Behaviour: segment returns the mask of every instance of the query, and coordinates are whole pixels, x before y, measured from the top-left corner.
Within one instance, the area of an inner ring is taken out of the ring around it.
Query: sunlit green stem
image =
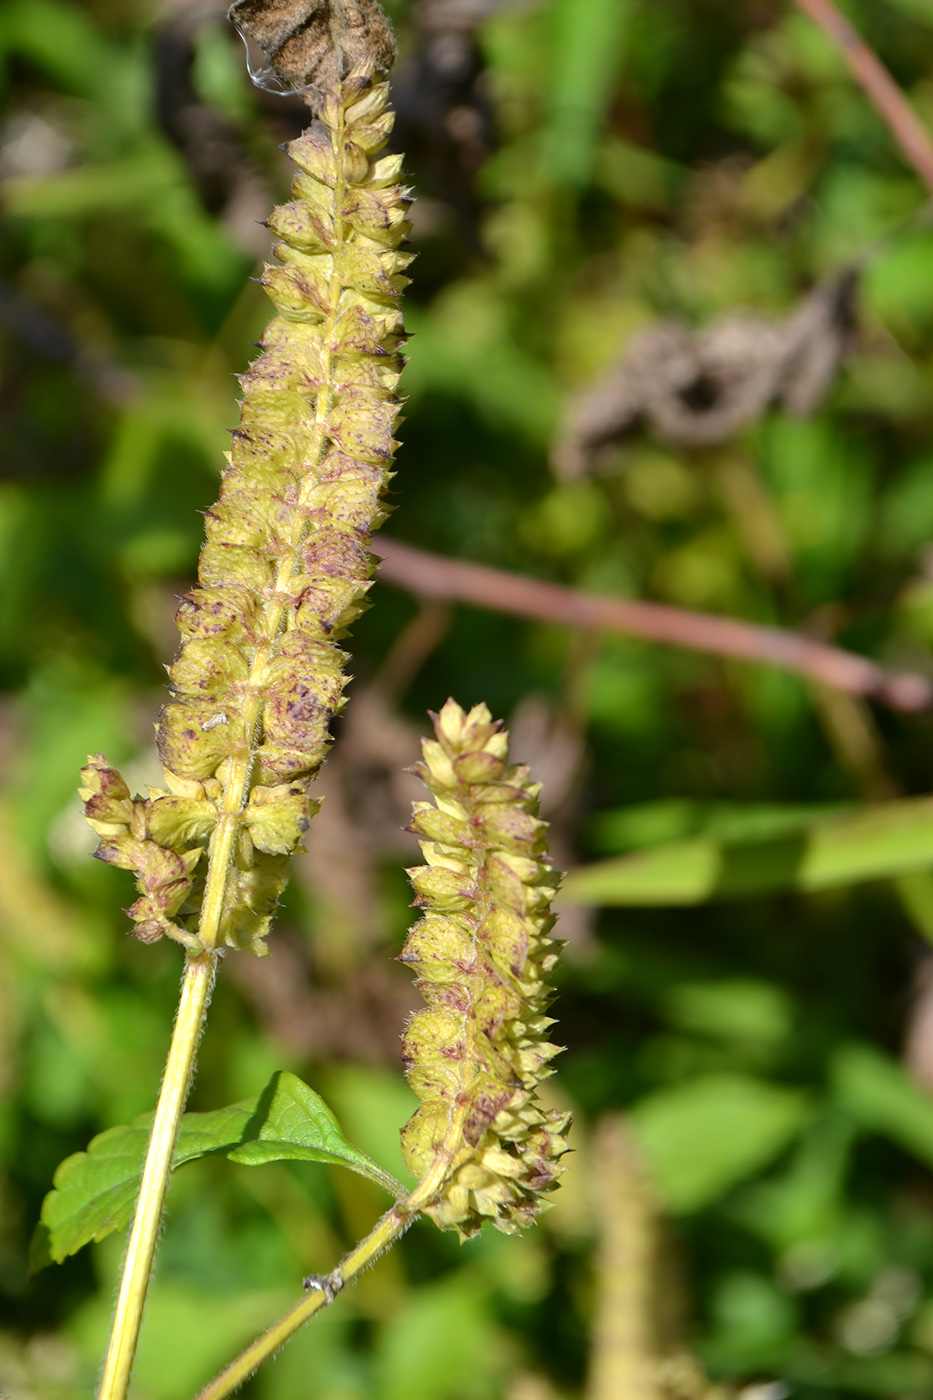
[[[217,954],[208,952],[188,961],[183,980],[179,1006],[148,1149],[99,1395],[100,1400],[123,1400],[127,1392],[179,1128],[193,1072],[197,1048],[211,994]]]
[[[415,1217],[404,1201],[384,1215],[372,1232],[351,1251],[331,1274],[322,1279],[322,1286],[311,1291],[252,1344],[199,1394],[196,1400],[221,1400],[235,1391],[318,1311],[329,1305],[340,1290],[370,1264],[406,1230]]]
[[[244,1351],[197,1396],[195,1400],[223,1400],[237,1389],[314,1315],[334,1301],[338,1293],[372,1263],[408,1229],[422,1209],[431,1204],[464,1154],[458,1148],[462,1133],[462,1111],[453,1115],[444,1148],[439,1153],[431,1169],[411,1194],[385,1214],[370,1233],[327,1275],[320,1280],[320,1285],[302,1299]]]
[[[250,762],[245,759],[232,765],[225,788],[224,809],[212,835],[199,931],[205,951],[187,960],[179,1004],[148,1148],[98,1400],[125,1400],[139,1333],[180,1123],[185,1108],[215,976],[218,947],[223,947],[224,908],[237,824]]]

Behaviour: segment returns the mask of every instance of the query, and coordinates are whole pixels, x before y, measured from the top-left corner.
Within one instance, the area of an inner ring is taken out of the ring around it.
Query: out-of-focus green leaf
[[[7,0],[0,23],[0,46],[25,57],[42,68],[67,90],[78,93],[92,93],[107,83],[117,58],[114,46],[108,43],[82,8],[59,0]]]
[[[295,1287],[286,1280],[277,1288],[229,1291],[215,1295],[186,1281],[155,1279],[147,1299],[146,1320],[134,1369],[134,1384],[139,1393],[157,1400],[175,1400],[180,1395],[193,1394],[255,1335],[274,1320],[295,1298]],[[112,1321],[113,1302],[106,1289],[88,1301],[70,1322],[69,1333],[92,1374],[105,1350]]]
[[[895,554],[904,549],[915,549],[933,536],[933,462],[927,456],[908,465],[887,493],[882,521],[882,539],[887,550]]]
[[[310,1161],[345,1166],[369,1178],[399,1198],[405,1189],[367,1156],[346,1141],[333,1114],[318,1094],[289,1072],[278,1072],[260,1093],[242,1102],[213,1112],[184,1114],[173,1167],[210,1154],[225,1154],[231,1160],[248,1165],[259,1165],[280,1160]],[[132,1214],[149,1135],[150,1114],[130,1126],[110,1129],[93,1139],[87,1151],[65,1159],[55,1174],[53,1191],[46,1196],[33,1248],[34,1267],[50,1261],[59,1262],[91,1241],[124,1227]]]
[[[931,288],[933,268],[933,237],[928,231],[894,240],[882,256],[870,266],[866,274],[865,295],[869,306],[897,335],[907,334],[913,337],[919,332],[928,331],[933,317],[933,292]]]
[[[591,173],[600,121],[604,114],[621,58],[630,15],[630,0],[560,0],[555,13],[554,69],[551,122],[545,133],[545,155],[548,172],[557,183],[580,187],[586,184]]]
[[[919,869],[899,875],[892,880],[892,885],[900,900],[905,911],[917,930],[928,942],[933,943],[933,873],[926,869]]]
[[[499,1391],[495,1383],[501,1374],[502,1362],[500,1349],[490,1343],[496,1335],[486,1299],[474,1279],[467,1277],[435,1281],[431,1287],[410,1294],[382,1333],[375,1364],[381,1400],[483,1400]]]
[[[850,1117],[834,1105],[806,1127],[794,1149],[786,1169],[749,1186],[732,1208],[733,1219],[742,1220],[755,1235],[770,1241],[780,1250],[798,1249],[788,1260],[791,1275],[802,1281],[809,1278],[811,1287],[818,1279],[830,1277],[837,1265],[837,1240],[848,1224],[843,1204],[853,1142],[858,1132]]]
[[[407,323],[413,336],[406,376],[408,392],[417,397],[431,391],[447,393],[470,403],[491,423],[515,429],[543,445],[554,425],[559,401],[558,384],[543,364],[523,351],[502,317],[503,306],[481,286],[466,284],[450,293],[427,319],[414,307],[407,312]]]
[[[229,36],[222,24],[209,22],[199,27],[194,36],[195,51],[192,75],[196,90],[203,99],[232,120],[239,121],[248,116],[250,109],[249,87],[243,68],[241,53],[229,43]]]
[[[889,0],[892,7],[929,26],[933,26],[933,3],[929,0]]]
[[[793,1139],[809,1115],[804,1094],[743,1075],[708,1075],[641,1100],[632,1111],[631,1118],[635,1135],[651,1169],[655,1185],[666,1206],[673,1211],[690,1211],[703,1207],[766,1165]]]
[[[751,1270],[728,1271],[718,1282],[710,1302],[710,1307],[714,1328],[705,1348],[705,1361],[723,1372],[768,1371],[778,1367],[798,1324],[797,1309],[792,1298],[773,1280]]]
[[[838,1387],[837,1393],[894,1398],[909,1395],[925,1395],[933,1391],[933,1364],[927,1357],[915,1352],[900,1350],[883,1355],[859,1356],[840,1360],[834,1368],[834,1379]],[[807,1379],[814,1373],[810,1367],[801,1368],[801,1379]],[[794,1372],[789,1369],[788,1374],[793,1378]]]
[[[698,801],[680,798],[669,798],[598,813],[591,821],[589,833],[595,845],[605,852],[620,853],[697,835],[702,835],[726,842],[757,841],[785,835],[809,827],[815,820],[838,815],[851,809],[851,804],[766,804]]]
[[[663,998],[667,1018],[674,1025],[682,1029],[712,1036],[725,1041],[769,1048],[779,1046],[789,1035],[793,1022],[793,1006],[784,990],[774,984],[751,978],[734,978],[715,981],[680,983],[670,988]]]
[[[862,1128],[886,1136],[926,1163],[933,1165],[933,1103],[927,1093],[911,1080],[897,1063],[869,1045],[851,1044],[840,1048],[834,1057],[832,1078],[835,1094],[840,1104]]]
[[[111,676],[72,657],[58,656],[46,667],[34,669],[28,694],[24,696],[27,727],[16,770],[16,825],[19,836],[34,858],[44,858],[55,844],[51,828],[58,814],[74,800],[74,773],[98,745],[120,761],[128,752],[129,742],[126,690]]]
[[[101,213],[127,209],[148,211],[152,202],[173,194],[178,184],[179,173],[176,161],[168,148],[154,144],[144,151],[137,151],[132,156],[97,165],[86,165],[48,175],[25,175],[9,179],[4,184],[4,198],[10,215],[31,219],[78,219]]]
[[[788,540],[794,551],[796,567],[814,605],[838,596],[844,585],[846,571],[857,557],[871,522],[871,464],[857,440],[843,437],[834,424],[822,419],[803,420],[786,417],[768,424],[762,435],[763,469]]]
[[[587,481],[556,488],[543,497],[527,514],[522,522],[521,533],[539,551],[557,557],[587,556],[609,532],[610,525],[605,501],[601,493]]]
[[[595,180],[600,186],[623,203],[651,210],[666,210],[671,206],[674,196],[683,183],[684,172],[676,163],[662,160],[655,153],[617,139],[610,139],[603,144],[596,158]]]
[[[718,898],[747,897],[788,891],[801,893],[886,878],[933,865],[933,799],[919,798],[881,804],[850,816],[831,818],[789,830],[783,836],[750,841],[701,839],[667,844],[655,849],[597,863],[569,872],[560,897],[567,905],[691,905]]]

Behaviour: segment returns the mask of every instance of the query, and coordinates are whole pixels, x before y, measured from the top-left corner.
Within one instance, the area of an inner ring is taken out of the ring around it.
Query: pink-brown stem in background
[[[933,141],[899,87],[881,62],[831,0],[796,0],[797,6],[814,20],[842,51],[854,76],[891,132],[906,158],[929,190],[933,193]]]
[[[457,601],[496,611],[587,629],[617,632],[667,644],[777,667],[850,693],[862,695],[901,711],[933,710],[933,683],[920,675],[891,673],[864,658],[793,632],[649,602],[601,596],[438,555],[380,536],[377,550],[382,557],[381,578],[426,599]]]

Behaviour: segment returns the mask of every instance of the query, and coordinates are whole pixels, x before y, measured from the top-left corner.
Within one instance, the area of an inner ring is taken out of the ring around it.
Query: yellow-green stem
[[[456,1150],[463,1131],[463,1110],[459,1108],[452,1115],[445,1143],[431,1169],[408,1197],[397,1204],[380,1219],[372,1231],[321,1282],[323,1286],[309,1293],[277,1321],[198,1394],[195,1400],[223,1400],[237,1389],[308,1321],[319,1311],[330,1304],[345,1285],[351,1282],[405,1232],[423,1208],[431,1204],[451,1172],[466,1153]]]
[[[210,999],[215,971],[216,953],[209,951],[187,961],[176,1020],[149,1142],[143,1174],[98,1400],[124,1400],[129,1382],[181,1117],[186,1103],[202,1027]]]
[[[212,835],[199,931],[205,952],[187,960],[176,1019],[155,1114],[105,1362],[98,1400],[125,1400],[136,1349],[180,1123],[185,1108],[215,976],[218,945],[223,946],[222,921],[236,832],[252,762],[249,756],[232,765],[227,777],[223,813]]]
[[[404,1201],[384,1215],[370,1234],[353,1249],[327,1278],[328,1289],[320,1288],[310,1292],[255,1341],[199,1394],[196,1400],[221,1400],[235,1391],[318,1311],[330,1304],[337,1292],[370,1264],[408,1228],[413,1217]]]

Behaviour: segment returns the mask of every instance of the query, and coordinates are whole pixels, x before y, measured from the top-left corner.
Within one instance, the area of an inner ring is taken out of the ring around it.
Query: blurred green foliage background
[[[389,533],[425,548],[577,586],[811,630],[894,666],[933,676],[933,238],[921,217],[925,194],[827,40],[791,5],[772,0],[397,0],[399,133],[416,189],[408,412]],[[123,1247],[117,1237],[31,1277],[27,1245],[58,1161],[153,1104],[180,975],[180,950],[125,938],[129,877],[93,863],[73,789],[86,753],[103,750],[141,785],[155,778],[151,728],[174,647],[173,600],[191,581],[243,369],[270,310],[253,278],[269,242],[260,222],[289,185],[280,145],[302,125],[301,105],[251,88],[238,42],[215,6],[195,0],[6,0],[0,15],[0,1072],[0,1392],[5,1400],[77,1400],[92,1393]],[[623,1213],[628,1185],[602,1173],[592,1134],[604,1115],[624,1110],[668,1215],[690,1315],[687,1337],[713,1378],[776,1384],[757,1396],[933,1398],[933,906],[923,870],[908,879],[671,908],[567,909],[558,1011],[564,1054],[553,1093],[575,1111],[574,1154],[554,1210],[521,1241],[490,1234],[463,1248],[423,1225],[248,1387],[249,1400],[595,1400],[591,1333],[605,1266],[606,1200]],[[355,683],[322,784],[326,796],[264,963],[228,956],[216,993],[191,1107],[209,1109],[256,1092],[275,1068],[293,1069],[322,1091],[358,1145],[401,1174],[397,1132],[413,1106],[398,1063],[398,1034],[416,998],[393,959],[410,916],[403,867],[417,857],[402,828],[426,708],[484,700],[513,727],[515,754],[542,777],[561,866],[691,838],[755,841],[819,814],[933,789],[931,720],[879,711],[775,671],[418,600],[380,583],[353,640]],[[182,1400],[294,1297],[302,1273],[329,1268],[382,1208],[375,1187],[324,1168],[200,1161],[176,1178],[134,1384],[138,1400]],[[564,406],[659,315],[699,324],[738,306],[783,315],[813,284],[857,260],[862,267],[856,334],[825,407],[804,420],[774,410],[722,447],[689,451],[636,432],[580,479],[557,480],[547,458]],[[933,126],[933,12],[925,0],[853,0],[846,9]]]

